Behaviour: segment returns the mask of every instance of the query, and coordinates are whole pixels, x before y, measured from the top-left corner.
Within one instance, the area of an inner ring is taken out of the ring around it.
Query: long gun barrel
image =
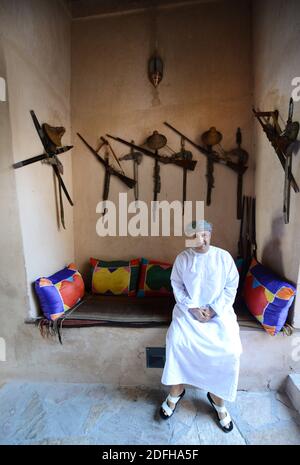
[[[247,167],[242,167],[231,161],[220,158],[219,154],[217,152],[208,150],[204,147],[198,144],[197,144],[178,130],[170,124],[166,122],[163,123],[172,130],[182,138],[188,142],[199,151],[203,154],[210,159],[210,161],[226,165],[227,167],[231,169],[237,173],[243,173],[246,171]]]
[[[100,163],[104,166],[106,170],[108,170],[110,174],[114,175],[117,177],[130,188],[133,188],[137,182],[132,179],[124,175],[110,166],[108,162],[102,159],[102,157],[98,154],[96,150],[94,150],[84,138],[78,133],[77,134],[78,136],[86,146],[94,155]]]
[[[171,157],[167,156],[162,156],[151,151],[147,149],[134,144],[127,141],[121,138],[112,136],[108,134],[106,136],[121,143],[137,150],[157,160],[162,163],[167,164],[174,164],[182,168],[185,168],[191,170],[192,172],[195,168],[197,161],[193,160],[185,160],[175,159]]]

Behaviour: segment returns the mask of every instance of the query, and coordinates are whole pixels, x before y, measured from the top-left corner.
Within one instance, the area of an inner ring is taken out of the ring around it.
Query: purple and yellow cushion
[[[137,297],[153,296],[173,295],[172,289],[171,282],[170,278],[172,269],[172,264],[142,258],[141,263],[141,269]]]
[[[65,311],[71,309],[76,303],[80,301],[84,294],[85,288],[83,280],[81,275],[74,264],[70,264],[69,266],[46,278],[44,277],[40,278],[35,281],[35,288],[44,316],[49,320],[54,320],[63,315]]]
[[[116,261],[106,261],[90,258],[90,263],[93,267],[92,282],[92,291],[94,294],[113,295],[125,295],[132,296],[136,295],[137,286],[139,273],[140,261],[139,259],[128,260],[126,261],[122,260]]]
[[[243,298],[249,310],[262,325],[267,332],[271,335],[275,335],[281,330],[285,323],[287,318],[289,309],[294,299],[296,292],[296,288],[291,284],[285,281],[265,267],[253,259],[245,279],[243,290]]]

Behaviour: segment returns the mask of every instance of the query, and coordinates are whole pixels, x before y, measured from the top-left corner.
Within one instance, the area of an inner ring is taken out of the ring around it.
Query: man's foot
[[[220,407],[223,407],[224,405],[224,401],[217,397],[211,393],[209,393],[212,399],[214,404]],[[218,412],[219,419],[221,420],[225,418],[226,416],[226,412]]]
[[[210,393],[207,393],[207,396],[210,402],[217,414],[219,421],[221,427],[224,432],[230,432],[233,428],[233,424],[231,420],[231,418],[224,404],[224,401],[216,396]]]
[[[168,395],[166,399],[163,403],[160,409],[160,414],[161,418],[166,419],[170,418],[173,414],[175,410],[178,403],[184,395],[185,393],[185,389],[183,389],[181,393],[175,396],[170,394]],[[173,390],[172,393],[173,394]]]
[[[174,411],[175,406],[176,404],[172,402],[172,401],[167,398],[166,401],[168,406]],[[183,388],[179,393],[172,393],[172,395],[170,391],[170,395],[174,397],[181,396],[184,390]],[[163,412],[167,415],[167,413],[162,407]]]

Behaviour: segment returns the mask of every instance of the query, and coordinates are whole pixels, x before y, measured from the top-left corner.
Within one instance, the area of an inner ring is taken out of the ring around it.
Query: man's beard
[[[201,250],[202,251],[207,251],[209,249],[210,243],[205,241],[204,242],[197,244],[196,244],[194,248],[197,249]]]

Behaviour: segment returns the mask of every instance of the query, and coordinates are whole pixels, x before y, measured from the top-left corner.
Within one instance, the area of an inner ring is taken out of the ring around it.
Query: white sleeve
[[[234,261],[230,255],[229,265],[229,269],[227,272],[226,281],[224,289],[222,290],[220,294],[214,301],[209,304],[212,309],[220,316],[227,312],[231,310],[232,312],[232,306],[234,302],[238,286],[239,280],[239,274]]]
[[[183,281],[182,276],[184,269],[184,261],[181,256],[177,256],[174,263],[172,270],[171,277],[171,283],[173,290],[174,296],[177,303],[190,308],[195,308],[199,305],[193,303],[188,293]]]

